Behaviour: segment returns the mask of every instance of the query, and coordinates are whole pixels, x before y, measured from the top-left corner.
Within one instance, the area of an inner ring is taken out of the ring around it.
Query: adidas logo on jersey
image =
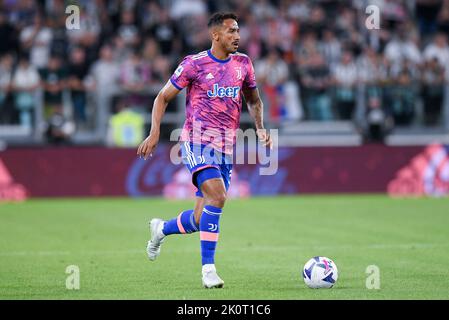
[[[229,97],[233,98],[233,99],[237,97],[239,92],[240,88],[239,86],[231,87],[219,87],[218,83],[213,85],[213,90],[208,90],[207,93],[208,97],[212,98],[217,97],[221,97],[219,98],[225,97]]]
[[[212,79],[215,77],[210,73],[208,73],[206,77],[206,79],[209,79],[207,80]]]

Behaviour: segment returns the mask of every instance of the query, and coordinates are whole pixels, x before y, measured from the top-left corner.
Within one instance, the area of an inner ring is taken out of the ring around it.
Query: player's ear
[[[209,32],[210,34],[211,39],[217,41],[218,41],[219,37],[219,28],[215,26],[215,27],[210,28]]]

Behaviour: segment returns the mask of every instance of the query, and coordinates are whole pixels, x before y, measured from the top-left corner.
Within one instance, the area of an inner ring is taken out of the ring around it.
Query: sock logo
[[[217,231],[218,229],[218,225],[216,224],[208,223],[209,226],[211,226],[207,229],[213,232]]]

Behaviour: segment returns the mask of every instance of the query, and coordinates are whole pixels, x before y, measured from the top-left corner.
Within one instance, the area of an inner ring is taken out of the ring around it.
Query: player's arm
[[[263,120],[263,103],[260,97],[259,93],[258,88],[244,88],[243,93],[249,112],[251,116],[254,120],[256,129],[257,137],[258,135],[260,141],[262,141],[263,145],[268,147],[273,148],[273,144],[272,139],[270,135],[264,127]]]
[[[140,144],[137,151],[137,155],[144,158],[146,160],[154,151],[159,141],[160,135],[160,125],[166,110],[168,103],[180,92],[169,80],[164,87],[160,91],[155,99],[153,104],[151,128],[150,133],[146,139]]]

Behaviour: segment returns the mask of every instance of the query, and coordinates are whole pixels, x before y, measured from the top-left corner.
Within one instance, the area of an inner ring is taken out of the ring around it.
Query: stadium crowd
[[[203,0],[128,0],[84,0],[74,1],[52,0],[5,0],[0,3],[0,118],[0,124],[19,124],[26,127],[35,126],[36,92],[41,92],[43,118],[50,128],[71,121],[76,129],[65,131],[69,135],[78,130],[88,130],[97,125],[98,114],[104,114],[103,122],[107,123],[110,117],[127,109],[149,112],[153,96],[169,77],[183,56],[207,49],[211,46],[206,25],[211,11],[233,11],[238,14],[241,38],[239,51],[246,53],[253,59],[257,79],[267,110],[267,119],[273,126],[304,120],[328,121],[340,119],[353,121],[358,103],[364,104],[363,117],[369,122],[381,121],[386,126],[410,125],[417,123],[427,126],[441,125],[445,86],[449,81],[449,0],[355,0],[351,1],[325,0],[233,0],[225,1]],[[72,3],[80,7],[80,29],[70,30],[66,27],[66,7]],[[375,4],[380,10],[380,29],[368,29],[365,24],[367,18],[366,7]],[[49,131],[49,137],[57,138],[57,131]]]

